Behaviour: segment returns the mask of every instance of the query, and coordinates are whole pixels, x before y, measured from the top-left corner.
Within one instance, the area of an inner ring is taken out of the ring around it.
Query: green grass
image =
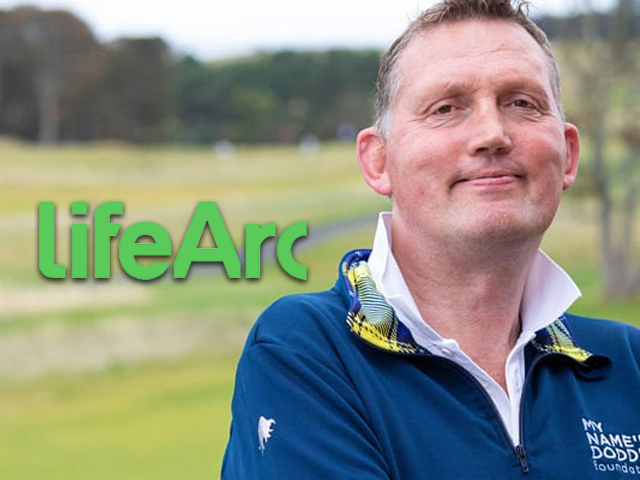
[[[120,145],[74,146],[45,149],[0,140],[0,325],[0,478],[11,480],[50,479],[193,479],[217,477],[228,432],[234,369],[244,338],[255,318],[268,304],[283,294],[329,288],[335,280],[339,259],[346,250],[370,246],[373,234],[371,227],[342,236],[295,255],[299,262],[308,266],[309,278],[305,283],[291,278],[275,263],[264,264],[260,280],[230,280],[223,275],[200,275],[196,266],[186,281],[175,281],[168,275],[149,283],[127,280],[117,264],[117,239],[112,241],[112,280],[50,281],[37,272],[37,202],[51,199],[57,203],[57,262],[66,263],[69,255],[70,201],[89,201],[90,212],[103,201],[122,200],[126,206],[120,231],[141,220],[157,222],[170,232],[175,253],[199,200],[216,200],[237,247],[243,245],[243,225],[248,222],[275,222],[280,229],[300,220],[308,221],[310,230],[338,220],[386,209],[389,203],[371,193],[361,179],[351,146],[329,145],[314,158],[302,158],[294,147],[240,147],[234,161],[221,161],[208,149],[142,149]],[[623,302],[608,302],[601,297],[601,278],[596,258],[596,231],[592,209],[569,197],[543,247],[576,278],[586,296],[572,308],[574,312],[638,322],[638,298]],[[116,347],[151,350],[138,359],[114,354],[101,366],[84,365],[93,353]],[[5,375],[7,371],[19,372],[40,359],[66,357],[67,368],[55,368],[36,376]],[[174,355],[170,348],[187,341],[186,349]]]
[[[56,376],[24,385],[3,386],[4,393],[0,398],[0,422],[2,429],[0,445],[4,460],[0,464],[0,478],[20,480],[38,479],[110,479],[114,478],[143,479],[215,478],[220,465],[228,428],[229,402],[237,352],[232,349],[214,354],[175,362],[119,368],[98,374],[75,377]]]
[[[145,479],[217,478],[228,434],[233,377],[242,341],[255,317],[266,305],[283,294],[327,288],[333,282],[342,252],[352,247],[369,246],[372,232],[362,231],[349,238],[340,238],[300,255],[300,261],[316,260],[317,264],[308,282],[300,282],[283,275],[278,266],[269,265],[262,280],[242,284],[218,278],[197,280],[193,288],[184,283],[168,283],[161,286],[163,293],[176,289],[190,293],[184,299],[184,311],[173,304],[171,314],[188,316],[206,309],[205,294],[214,292],[208,303],[214,314],[206,321],[219,322],[222,329],[239,329],[235,342],[213,342],[204,353],[173,361],[164,361],[135,365],[113,365],[104,371],[91,374],[46,376],[33,381],[6,381],[0,384],[0,448],[6,461],[0,462],[0,478],[27,480],[32,479],[105,479],[110,478]],[[214,315],[218,308],[227,308],[234,316]]]

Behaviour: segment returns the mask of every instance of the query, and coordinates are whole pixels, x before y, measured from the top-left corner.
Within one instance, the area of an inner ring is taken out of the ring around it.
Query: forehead
[[[418,33],[411,39],[399,60],[398,68],[401,84],[410,83],[418,79],[450,80],[454,77],[462,78],[477,73],[492,73],[502,75],[509,72],[522,77],[536,79],[546,83],[545,87],[551,88],[549,59],[542,48],[524,28],[513,21],[501,20],[466,20],[441,24],[427,31]]]

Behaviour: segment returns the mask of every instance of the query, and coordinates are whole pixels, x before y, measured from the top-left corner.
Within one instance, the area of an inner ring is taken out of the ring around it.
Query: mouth
[[[480,173],[462,176],[453,183],[453,187],[459,184],[465,184],[480,187],[498,187],[512,184],[518,181],[522,178],[522,175],[511,172],[482,172]]]
[[[518,180],[518,176],[505,174],[503,175],[490,176],[474,178],[467,180],[469,184],[477,186],[500,186],[512,183]]]

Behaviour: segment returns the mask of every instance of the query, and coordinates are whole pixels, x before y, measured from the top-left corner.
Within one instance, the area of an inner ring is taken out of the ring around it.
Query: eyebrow
[[[418,85],[419,91],[418,95],[422,98],[426,98],[434,96],[451,97],[458,97],[465,96],[478,89],[469,90],[474,80],[464,79],[451,79],[441,81],[422,88]],[[513,78],[509,78],[505,79],[501,78],[493,83],[499,85],[500,90],[507,92],[514,92],[521,91],[525,93],[529,92],[538,98],[543,99],[553,100],[553,92],[551,88],[547,89],[536,80],[514,74]]]
[[[553,95],[550,84],[548,90],[536,80],[533,80],[529,77],[517,76],[519,77],[504,81],[504,88],[508,91],[531,91],[537,95],[545,97],[552,97]]]

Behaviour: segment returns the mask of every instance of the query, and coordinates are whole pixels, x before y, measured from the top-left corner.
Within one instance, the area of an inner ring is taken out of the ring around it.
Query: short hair
[[[528,17],[529,0],[516,0],[514,5],[511,0],[442,0],[441,2],[427,9],[408,25],[404,32],[396,39],[382,57],[376,87],[376,112],[375,125],[384,137],[387,136],[393,103],[400,84],[397,66],[402,55],[408,45],[418,34],[423,33],[443,24],[467,20],[483,19],[492,20],[505,20],[514,22],[523,27],[542,49],[548,58],[550,70],[550,80],[554,97],[559,113],[563,116],[561,101],[559,71],[557,63],[546,34]]]

